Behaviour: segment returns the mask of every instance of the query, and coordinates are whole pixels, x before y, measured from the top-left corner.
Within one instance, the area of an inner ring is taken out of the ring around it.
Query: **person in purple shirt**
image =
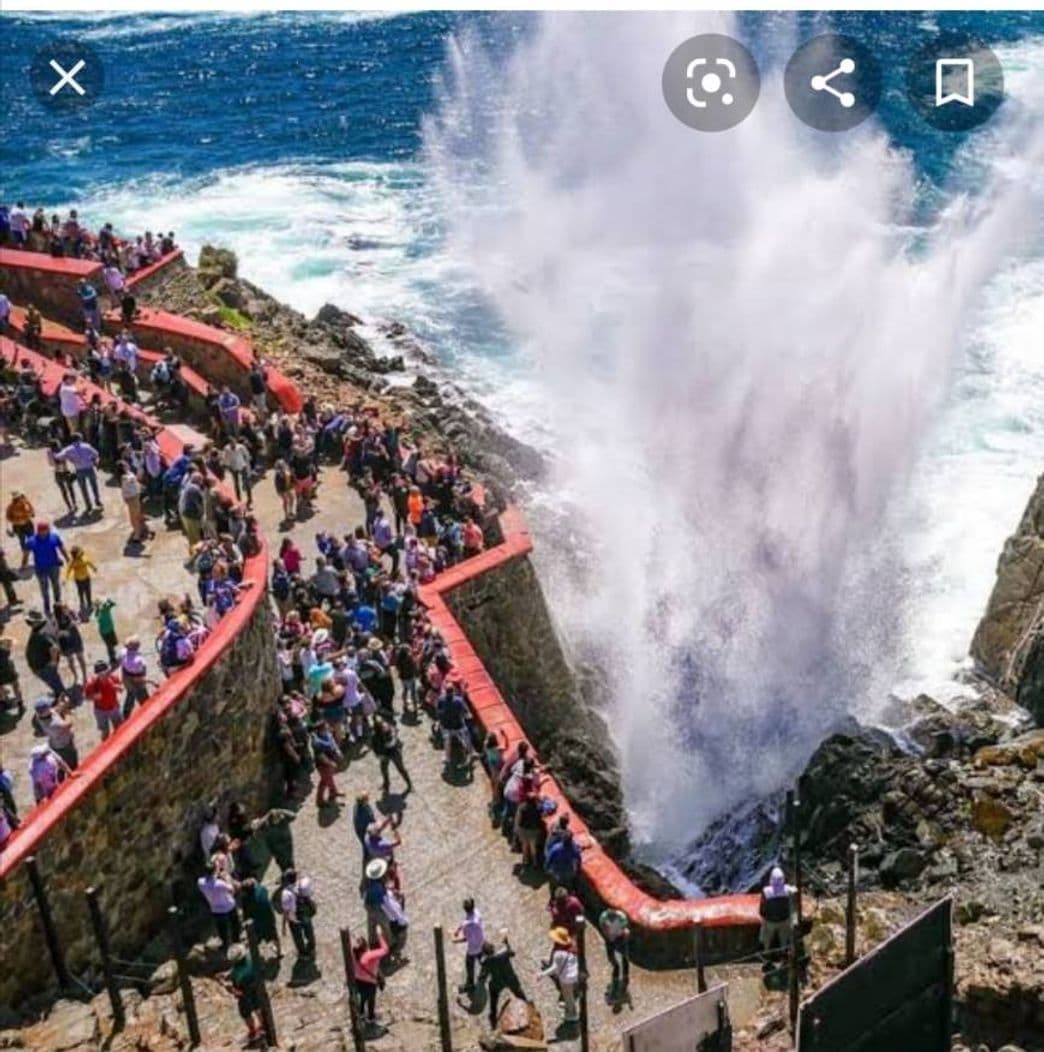
[[[53,589],[54,603],[61,603],[61,565],[68,560],[60,534],[51,530],[48,523],[42,521],[37,524],[35,534],[26,539],[23,544],[24,550],[32,555],[34,569],[40,589],[45,614],[49,616],[51,612],[51,593]]]
[[[240,408],[241,402],[237,395],[232,392],[228,386],[223,386],[218,396],[217,403],[224,424],[230,435],[238,435],[239,425]]]
[[[84,441],[81,434],[77,433],[72,435],[71,443],[56,454],[57,458],[65,460],[72,465],[75,470],[85,505],[85,511],[89,514],[92,510],[88,487],[93,495],[97,510],[102,512],[103,508],[99,493],[96,466],[100,457],[96,449]]]

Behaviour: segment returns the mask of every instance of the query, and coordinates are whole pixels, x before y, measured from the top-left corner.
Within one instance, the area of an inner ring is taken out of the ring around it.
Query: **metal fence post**
[[[697,991],[701,994],[707,992],[707,985],[704,965],[705,955],[705,949],[704,932],[702,922],[697,920],[694,926],[694,950],[697,984]]]
[[[171,944],[176,963],[179,985],[185,1010],[190,1042],[191,1047],[197,1047],[202,1043],[195,1000],[184,952],[184,946],[180,929],[180,912],[176,906],[170,906],[167,911],[170,927]]]
[[[857,913],[856,908],[859,852],[858,845],[850,844],[848,852],[848,882],[846,912],[846,954],[845,961],[846,967],[851,966],[855,959]]]
[[[277,1047],[277,1039],[274,1019],[263,973],[263,962],[261,958],[253,920],[246,920],[243,925],[247,938],[248,945],[257,983],[258,999],[260,1004],[263,1027],[267,1044],[271,1047]]]
[[[104,979],[110,1001],[115,1028],[121,1029],[125,1026],[126,1018],[121,995],[113,973],[107,929],[98,899],[97,889],[93,886],[86,889],[85,894],[92,926],[100,954]]]
[[[58,937],[44,883],[37,866],[35,856],[27,856],[24,862],[39,912],[45,940],[59,985],[63,988],[69,987],[71,982],[64,956]]]
[[[365,1052],[365,1041],[360,1014],[358,991],[355,979],[351,933],[347,927],[341,927],[340,932],[341,944],[345,970],[346,985],[348,992],[350,1022],[353,1044],[356,1052]]]
[[[796,890],[796,902],[797,924],[800,929],[803,918],[803,879],[801,849],[801,803],[796,791],[791,797],[792,807],[791,811],[793,844],[794,878]]]
[[[586,943],[586,920],[583,916],[577,919],[577,944],[578,966],[580,983],[579,990],[580,1032],[581,1052],[589,1052],[590,1047],[588,1007],[588,985]]]
[[[792,1033],[796,1032],[800,995],[798,949],[798,926],[795,918],[792,914],[790,921],[790,937],[788,983],[789,989],[789,1014],[790,1028]]]
[[[452,1052],[452,1047],[447,989],[446,967],[445,963],[443,931],[441,926],[434,926],[434,940],[436,961],[438,1014],[440,1035],[440,1045],[442,1052]]]

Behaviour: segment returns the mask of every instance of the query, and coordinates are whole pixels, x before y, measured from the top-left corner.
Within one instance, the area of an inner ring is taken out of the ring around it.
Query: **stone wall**
[[[53,259],[46,255],[0,248],[0,288],[14,303],[25,306],[33,302],[45,314],[77,329],[83,328],[81,302],[75,287],[85,276],[100,292],[103,286],[101,264],[73,259]]]
[[[249,808],[262,808],[269,798],[271,765],[267,752],[268,715],[278,695],[280,681],[273,651],[271,614],[261,586],[242,625],[229,624],[229,636],[215,660],[205,670],[183,669],[146,703],[143,714],[152,706],[166,707],[105,769],[92,788],[56,815],[45,812],[50,827],[32,848],[47,889],[70,968],[74,973],[97,962],[83,892],[90,884],[98,885],[115,955],[129,957],[160,929],[171,901],[171,882],[196,865],[197,837],[202,807],[211,799],[242,799]],[[15,866],[0,886],[0,1005],[13,1005],[52,986],[54,978],[24,866]],[[176,697],[163,696],[168,685]]]
[[[445,601],[499,688],[516,718],[553,770],[564,791],[610,853],[623,856],[628,850],[626,823],[615,752],[603,719],[585,704],[556,631],[538,579],[529,558],[523,556],[507,562],[444,593]]]

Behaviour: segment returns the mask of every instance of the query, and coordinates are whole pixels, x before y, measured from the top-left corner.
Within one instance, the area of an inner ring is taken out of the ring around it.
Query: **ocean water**
[[[174,229],[191,254],[209,240],[237,250],[243,274],[307,313],[333,301],[375,322],[400,319],[516,433],[556,453],[555,482],[530,502],[544,545],[542,568],[568,641],[582,656],[627,657],[609,712],[621,744],[635,825],[653,845],[682,838],[746,790],[779,784],[841,710],[872,717],[889,691],[953,698],[1004,538],[1013,530],[1044,456],[1044,256],[1038,174],[1026,165],[1044,117],[1044,14],[984,13],[700,16],[358,15],[345,14],[2,16],[5,52],[23,59],[0,64],[0,96],[8,130],[0,144],[0,198],[80,207],[90,221],[112,220],[124,230]],[[777,70],[797,41],[826,28],[848,32],[873,47],[885,70],[885,95],[873,125],[827,143],[795,127],[766,80],[758,110],[726,143],[660,123],[658,67],[674,42],[702,28],[723,28],[747,39],[765,70]],[[901,67],[920,41],[941,28],[977,32],[1002,55],[1010,98],[992,123],[967,137],[937,133],[920,123],[902,96]],[[107,63],[107,94],[89,111],[59,118],[42,112],[23,87],[28,57],[53,33],[87,39]],[[743,443],[772,467],[724,516],[705,515],[705,505],[737,497],[720,482]],[[602,543],[616,590],[591,588],[574,556]],[[676,612],[686,606],[718,625],[730,661],[713,668],[699,626]],[[788,285],[795,241],[822,257],[801,285]],[[725,405],[755,405],[761,432],[741,435]],[[846,353],[818,358],[817,330],[834,328]],[[808,344],[800,366],[777,371],[779,348]],[[753,311],[733,291],[763,268]],[[707,243],[718,273],[706,274],[686,246]],[[682,157],[706,184],[687,205]],[[700,204],[734,187],[736,200],[708,215]],[[713,408],[699,400],[709,376],[723,396]],[[793,382],[803,367],[823,372],[821,386]],[[691,362],[712,332],[722,353]],[[800,461],[788,462],[783,439],[797,432]],[[843,438],[853,450],[841,473],[833,453]],[[733,666],[754,659],[762,671],[754,679]],[[709,584],[706,559],[729,570]],[[614,571],[623,550],[636,574]],[[709,425],[730,441],[700,441]]]

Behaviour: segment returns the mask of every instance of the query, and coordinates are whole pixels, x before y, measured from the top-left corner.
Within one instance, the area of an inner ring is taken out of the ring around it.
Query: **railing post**
[[[359,1000],[354,971],[352,943],[350,930],[346,927],[341,927],[340,932],[342,954],[344,962],[346,985],[348,993],[351,1032],[355,1052],[365,1052],[365,1041],[360,1014]]]
[[[34,856],[27,856],[24,863],[38,908],[45,940],[60,987],[67,988],[72,984],[58,937],[43,880],[39,872]]]
[[[126,1020],[124,1008],[120,992],[114,977],[106,924],[98,900],[97,889],[93,886],[86,889],[85,894],[92,926],[100,954],[104,979],[110,1001],[115,1029],[122,1029],[125,1025]]]
[[[858,845],[850,844],[848,852],[848,880],[846,914],[846,952],[845,961],[846,967],[851,966],[855,959],[857,913],[856,909],[859,853]]]
[[[796,889],[796,903],[797,925],[800,929],[803,918],[803,879],[801,849],[801,802],[795,791],[791,796],[791,814],[793,846],[794,881]]]
[[[261,958],[253,920],[245,920],[244,925],[251,959],[257,983],[258,999],[260,1004],[262,1020],[266,1041],[269,1047],[277,1047],[277,1038],[274,1020],[263,972],[263,962]]]
[[[588,984],[586,946],[586,921],[583,916],[577,919],[577,944],[579,983],[580,1038],[581,1052],[590,1052],[590,1046],[587,990]]]
[[[789,987],[789,1014],[790,1028],[792,1033],[796,1032],[800,995],[799,967],[797,938],[799,930],[796,919],[792,914],[790,921],[790,937],[788,983]]]
[[[434,928],[434,940],[436,960],[437,990],[437,997],[441,1052],[452,1052],[452,1046],[447,989],[446,967],[445,963],[443,930],[441,926],[437,924]]]
[[[698,993],[702,994],[707,991],[707,986],[704,963],[705,959],[705,949],[704,932],[702,922],[697,920],[694,926],[694,952]]]
[[[188,971],[180,928],[180,912],[176,906],[170,906],[167,911],[170,927],[171,944],[176,963],[179,985],[185,1010],[190,1042],[191,1047],[197,1047],[202,1043],[196,1006],[190,977]]]

